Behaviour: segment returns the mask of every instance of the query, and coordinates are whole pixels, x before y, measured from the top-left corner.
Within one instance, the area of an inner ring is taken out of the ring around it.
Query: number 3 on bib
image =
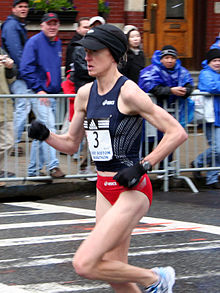
[[[109,129],[109,126],[110,120],[105,118],[106,119],[86,119],[84,123],[84,128],[85,128],[90,152],[93,160],[96,161],[108,161],[112,159],[113,155],[112,145],[111,140]]]

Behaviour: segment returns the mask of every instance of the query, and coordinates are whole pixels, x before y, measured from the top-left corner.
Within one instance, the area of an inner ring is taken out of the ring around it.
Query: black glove
[[[113,178],[114,179],[121,185],[125,187],[131,188],[137,185],[138,184],[140,179],[146,172],[142,164],[139,163],[131,167],[129,167],[119,171]]]
[[[49,129],[43,124],[36,120],[34,120],[31,122],[31,126],[28,129],[28,136],[31,138],[36,139],[42,141],[43,141],[49,137],[50,133]]]

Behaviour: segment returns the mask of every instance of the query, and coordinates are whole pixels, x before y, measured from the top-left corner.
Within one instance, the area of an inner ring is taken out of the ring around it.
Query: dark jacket
[[[27,31],[25,28],[25,23],[20,22],[18,18],[14,15],[10,15],[2,25],[1,27],[2,33],[1,31],[2,46],[3,48],[14,61],[18,68],[19,68],[23,50],[25,44],[28,38],[27,35]]]
[[[66,57],[65,70],[66,75],[70,72],[72,63],[73,63],[73,58],[72,60],[74,48],[73,44],[75,41],[79,41],[83,36],[76,32],[74,36],[72,38],[67,47],[66,53]]]
[[[78,46],[74,46],[73,57],[75,70],[74,77],[74,82],[76,93],[80,87],[87,83],[92,82],[95,78],[90,76],[88,73],[87,65],[87,61],[85,59],[86,55],[84,47],[80,46],[76,45]]]
[[[144,54],[142,50],[139,50],[138,54],[136,55],[133,50],[129,49],[127,53],[127,62],[124,62],[124,64],[122,64],[121,69],[119,65],[119,68],[120,72],[128,78],[132,80],[136,83],[138,83],[139,75],[140,71],[145,67],[145,58]]]
[[[50,41],[42,31],[29,39],[25,45],[20,66],[20,73],[23,80],[25,80],[29,88],[36,92],[38,92],[42,90],[48,93],[55,94],[61,92],[61,58],[62,60],[61,51],[61,42],[58,38],[54,41]]]

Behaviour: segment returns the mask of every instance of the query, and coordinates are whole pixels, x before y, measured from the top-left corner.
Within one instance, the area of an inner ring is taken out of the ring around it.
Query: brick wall
[[[220,31],[220,13],[216,13],[214,12],[214,8],[215,2],[220,2],[218,1],[212,0],[208,0],[207,7],[207,27],[206,32],[207,30],[206,39],[206,50],[208,50],[210,46],[214,43],[216,36],[218,36]]]
[[[121,28],[125,24],[132,24],[138,27],[142,33],[143,27],[143,13],[134,11],[124,11],[124,4],[125,0],[110,0],[109,2],[111,9],[110,15],[107,20],[111,23],[115,23],[121,25]],[[206,18],[207,20],[206,25],[207,31],[205,45],[207,50],[214,41],[216,36],[220,33],[220,14],[214,13],[214,8],[215,2],[220,2],[215,0],[207,0],[207,14]],[[85,1],[79,0],[74,0],[74,4],[79,12],[77,19],[81,17],[86,16],[91,17],[97,15],[97,0],[89,0]],[[0,0],[0,20],[2,23],[11,12],[13,0]],[[63,60],[65,60],[65,53],[67,44],[73,36],[74,31],[59,31],[59,37],[61,38],[63,45]],[[29,31],[29,36],[35,35],[38,31]]]

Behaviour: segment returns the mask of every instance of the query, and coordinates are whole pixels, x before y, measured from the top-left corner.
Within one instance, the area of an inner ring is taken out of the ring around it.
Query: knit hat
[[[167,55],[171,55],[175,57],[176,59],[177,57],[177,50],[171,45],[167,45],[163,47],[160,54],[160,59]]]
[[[27,2],[25,3],[29,4],[29,1],[27,0],[14,0],[13,4],[13,8],[14,7],[19,4],[23,2]]]
[[[220,58],[220,49],[212,49],[208,51],[207,54],[207,61],[208,63],[214,59],[216,58]]]
[[[86,34],[80,41],[76,42],[75,43],[75,44],[79,44],[86,48],[90,50],[100,50],[106,48],[108,48],[116,62],[118,63],[120,59],[125,53],[127,50],[127,41],[125,36],[122,30],[113,25],[107,24],[103,24],[105,25],[100,25],[93,28],[89,30]]]

